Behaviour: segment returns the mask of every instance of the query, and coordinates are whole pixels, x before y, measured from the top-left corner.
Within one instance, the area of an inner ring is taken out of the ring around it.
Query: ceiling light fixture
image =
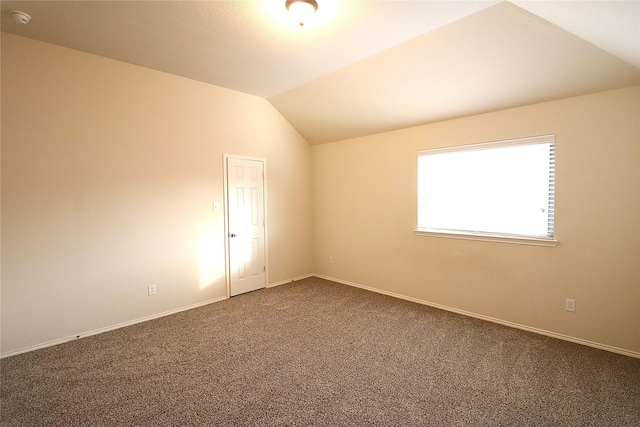
[[[10,12],[10,14],[13,20],[18,23],[24,24],[28,24],[32,18],[31,17],[30,15],[24,12],[20,11],[15,11],[15,10]]]
[[[316,12],[318,8],[318,3],[314,0],[287,0],[285,6],[289,12],[299,24],[300,26],[304,26],[306,21]]]

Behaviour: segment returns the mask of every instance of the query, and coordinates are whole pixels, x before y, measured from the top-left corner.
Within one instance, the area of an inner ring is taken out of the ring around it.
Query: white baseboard
[[[201,302],[156,314],[106,327],[80,333],[71,336],[43,343],[0,354],[0,358],[4,358],[56,345],[71,341],[106,332],[140,323],[192,309],[224,300],[229,298],[226,296],[221,297]]]
[[[363,289],[393,297],[417,303],[452,312],[518,329],[539,334],[599,349],[631,357],[640,359],[640,352],[637,352],[578,338],[540,329],[508,321],[466,311],[423,300],[355,283],[331,277],[315,274],[311,276]]]
[[[308,274],[294,278],[288,279],[281,281],[269,284],[265,287],[270,288],[278,286],[307,278],[317,276],[313,274]]]
[[[311,277],[316,277],[401,299],[487,321],[571,342],[631,357],[640,359],[640,352],[637,352],[569,336],[524,325],[462,310],[379,289],[327,276],[316,274],[307,274],[302,276],[272,283],[265,287],[270,288],[304,279]],[[106,327],[47,342],[0,354],[0,359],[43,348],[49,347],[82,338],[125,327],[192,309],[224,300],[229,298],[226,296],[217,298],[183,307]]]
[[[70,336],[62,338],[4,353],[0,353],[0,359],[40,349],[53,346],[78,339],[94,335],[129,326],[139,323],[170,315],[174,314],[224,300],[229,298],[226,296],[217,298],[156,314],[106,327],[80,333]],[[265,287],[269,288],[304,279],[315,276],[312,274],[305,275],[269,284]]]

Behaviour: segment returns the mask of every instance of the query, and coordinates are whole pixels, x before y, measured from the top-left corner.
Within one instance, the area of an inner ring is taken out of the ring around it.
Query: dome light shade
[[[13,20],[18,23],[22,24],[26,24],[30,22],[31,18],[31,16],[30,15],[26,13],[21,11],[14,10],[9,12]]]
[[[299,24],[300,26],[304,26],[308,19],[316,12],[318,8],[318,3],[314,0],[287,0],[285,6],[289,12]]]

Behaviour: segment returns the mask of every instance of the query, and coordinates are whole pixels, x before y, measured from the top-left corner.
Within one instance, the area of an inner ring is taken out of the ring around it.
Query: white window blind
[[[418,231],[423,231],[460,234],[491,235],[552,239],[554,234],[555,172],[555,135],[542,136],[479,144],[419,151],[418,156]]]

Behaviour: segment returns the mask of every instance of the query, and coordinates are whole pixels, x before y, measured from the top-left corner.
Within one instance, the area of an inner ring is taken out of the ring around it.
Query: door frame
[[[265,275],[265,289],[269,284],[269,268],[268,245],[268,224],[269,224],[267,212],[267,159],[259,157],[223,154],[223,190],[224,222],[225,267],[226,296],[230,299],[231,293],[231,276],[229,234],[229,206],[228,202],[229,198],[228,173],[228,159],[234,159],[255,161],[259,161],[263,163],[263,171],[264,175],[263,184],[263,193],[264,225],[264,244],[265,264],[266,268]]]

